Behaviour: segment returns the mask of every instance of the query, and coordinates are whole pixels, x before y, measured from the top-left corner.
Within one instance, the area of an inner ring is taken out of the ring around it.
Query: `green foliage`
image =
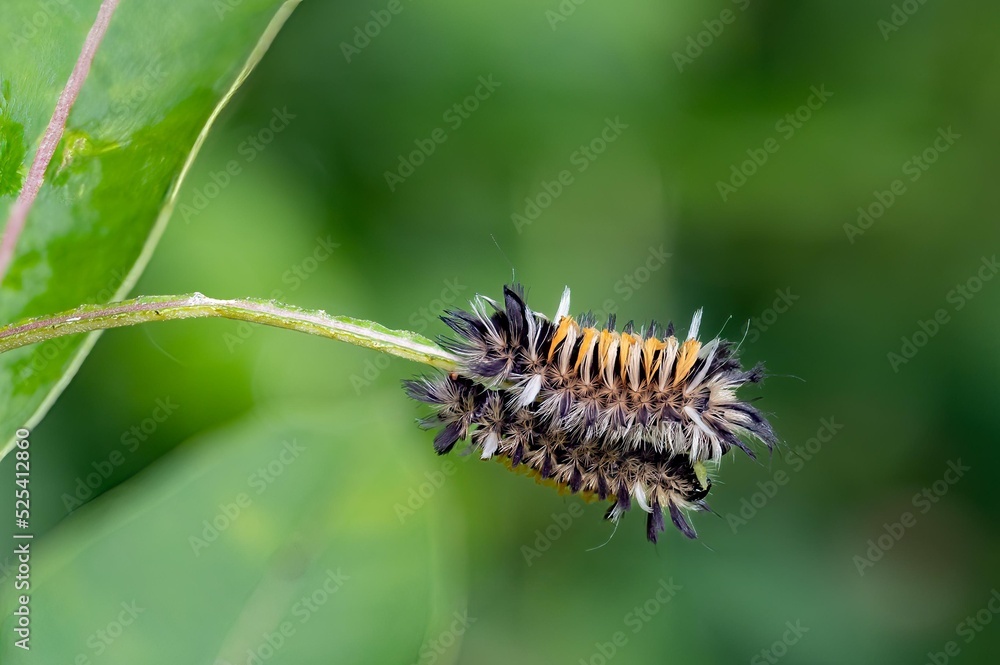
[[[371,405],[316,409],[275,405],[236,424],[198,437],[138,483],[83,509],[53,534],[32,560],[32,618],[37,630],[30,655],[12,645],[14,593],[3,593],[2,662],[74,663],[81,654],[91,662],[196,663],[252,663],[249,653],[277,652],[273,662],[337,662],[410,662],[426,636],[441,634],[462,609],[463,594],[454,579],[462,563],[461,549],[440,547],[440,543],[462,539],[454,521],[438,510],[418,510],[402,514],[394,505],[405,505],[408,490],[426,481],[436,462],[422,450],[401,448],[397,443],[412,427],[409,417],[386,417],[379,404],[398,395],[375,395]],[[445,485],[436,499],[447,505],[450,489]],[[353,441],[355,445],[332,445],[330,441]]]
[[[767,663],[791,622],[810,628],[778,662],[916,664],[958,639],[961,664],[993,663],[1000,648],[997,618],[967,644],[955,626],[984,607],[997,585],[1000,491],[990,477],[1000,463],[1000,428],[990,406],[1000,390],[1000,291],[994,278],[957,312],[949,298],[1000,246],[995,180],[1000,6],[996,3],[884,3],[650,2],[411,2],[347,61],[341,44],[365,44],[364,27],[387,2],[303,2],[227,117],[214,129],[178,198],[177,213],[135,291],[146,294],[201,291],[221,298],[257,296],[369,319],[433,337],[445,331],[435,315],[479,292],[495,295],[514,267],[540,311],[552,313],[564,284],[574,288],[574,309],[615,310],[619,320],[684,320],[704,305],[706,326],[738,340],[750,323],[742,354],[773,372],[759,394],[786,446],[759,464],[726,459],[711,500],[721,517],[701,516],[698,543],[670,537],[654,548],[636,537],[642,517],[632,515],[611,540],[602,506],[577,504],[496,465],[455,457],[445,492],[429,498],[414,520],[456,520],[466,531],[435,538],[441,549],[466,548],[470,565],[447,570],[444,581],[467,591],[474,628],[445,655],[471,663],[597,663],[610,644],[618,651],[611,663]],[[199,513],[180,491],[146,520],[163,519],[176,538],[122,541],[123,550],[52,570],[61,548],[110,535],[144,504],[142,484],[164,484],[177,458],[194,468],[183,442],[211,443],[198,434],[273,404],[318,404],[344,420],[359,412],[401,423],[389,429],[328,428],[317,444],[331,449],[315,471],[341,483],[340,454],[370,448],[349,470],[363,473],[398,459],[436,469],[428,434],[404,423],[419,413],[397,390],[414,365],[344,344],[230,321],[192,321],[123,329],[105,336],[50,414],[32,432],[38,560],[50,595],[92,618],[38,648],[93,655],[84,639],[116,617],[118,602],[99,590],[122,576],[156,592],[142,621],[180,620],[151,653],[133,651],[153,624],[126,634],[93,664],[147,662],[187,639],[185,613],[234,615],[230,569],[264,578],[271,569],[263,557],[241,560],[242,527],[230,530],[200,557],[208,571],[176,557],[190,531],[168,521],[171,506],[198,521],[214,514],[216,495],[201,488]],[[266,663],[377,662],[336,651],[343,635],[331,618],[325,640],[307,636],[312,652]],[[388,473],[363,499],[379,525],[416,485]],[[581,173],[570,157],[618,114],[630,127]],[[448,138],[393,192],[384,176],[442,126]],[[299,117],[251,162],[238,149],[284,106]],[[903,167],[950,125],[963,137],[914,182]],[[502,86],[456,129],[442,117],[491,72]],[[128,454],[76,513],[61,498],[115,453]],[[909,511],[917,523],[861,576],[854,561]],[[972,470],[924,514],[912,501],[959,459]],[[575,180],[521,233],[511,222],[566,169]],[[944,307],[951,320],[897,372],[888,361]],[[724,8],[739,13],[682,72],[675,63]],[[781,146],[724,202],[719,188],[773,137]],[[859,237],[844,232],[898,180],[907,190]],[[32,42],[40,49],[78,48],[85,28],[66,23]],[[834,96],[790,137],[786,120],[823,84]],[[408,565],[417,541],[395,539],[380,565],[387,573]],[[188,6],[212,41],[225,40],[229,20]],[[234,159],[241,173],[204,207],[194,205]],[[394,615],[358,616],[351,629],[375,626],[392,643]],[[260,499],[264,513],[298,479],[291,468]],[[920,9],[891,34],[879,25],[904,5]],[[0,70],[7,79],[9,22],[0,18]],[[165,423],[152,420],[161,398],[181,405]],[[662,580],[683,586],[666,605],[655,602]],[[818,441],[824,418],[844,426],[828,444]],[[41,315],[78,306],[83,298],[22,312]],[[399,632],[407,644],[405,664],[420,657],[409,628]],[[212,623],[219,651],[235,621]],[[314,264],[317,237],[340,246]],[[14,497],[0,483],[0,515],[11,515]],[[32,146],[43,127],[25,124],[25,145]],[[139,446],[127,447],[133,427],[145,428]],[[14,473],[10,456],[0,464],[0,481]],[[573,5],[566,22],[545,14]],[[123,1],[122,14],[153,4]],[[0,541],[10,543],[11,522],[4,519]],[[1,0],[0,17],[22,2]],[[545,553],[526,562],[523,547]]]
[[[146,264],[170,214],[177,189],[216,112],[257,60],[296,2],[245,0],[220,13],[211,3],[187,0],[165,4],[124,2],[116,14],[74,108],[18,245],[15,259],[0,286],[0,321],[11,322],[88,303],[111,301],[127,293]],[[68,3],[9,0],[0,5],[0,22],[6,34],[0,44],[0,218],[6,219],[62,88],[74,66],[100,3],[96,0]],[[16,428],[37,423],[77,369],[96,338],[77,336],[0,355],[0,441],[8,442]]]

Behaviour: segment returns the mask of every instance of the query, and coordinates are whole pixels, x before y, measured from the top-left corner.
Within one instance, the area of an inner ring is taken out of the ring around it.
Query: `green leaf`
[[[68,121],[66,131],[49,166],[44,183],[19,240],[13,263],[0,285],[0,322],[11,322],[88,303],[101,303],[122,298],[130,289],[148,261],[170,215],[177,190],[216,115],[262,55],[298,0],[252,0],[228,1],[181,0],[167,3],[121,2]],[[6,220],[101,2],[97,0],[40,3],[36,0],[4,0],[0,7],[0,219]],[[96,340],[97,333],[50,341],[0,356],[0,442],[8,442],[17,428],[36,424],[68,382]]]
[[[14,594],[3,594],[2,663],[76,663],[79,654],[100,665],[143,663],[410,663],[419,661],[421,645],[433,641],[449,646],[435,661],[448,664],[458,652],[459,633],[438,641],[464,609],[465,594],[455,581],[461,579],[460,520],[454,519],[451,479],[402,408],[398,417],[381,406],[404,399],[395,391],[335,407],[276,409],[195,439],[140,475],[77,511],[33,547],[30,606],[33,630],[30,654],[12,646]],[[133,622],[124,611],[133,604],[140,611]]]

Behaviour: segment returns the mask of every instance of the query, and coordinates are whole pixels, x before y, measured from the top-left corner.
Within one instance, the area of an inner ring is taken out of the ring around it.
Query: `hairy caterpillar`
[[[647,513],[647,538],[654,543],[664,527],[666,513],[681,532],[692,539],[697,535],[684,514],[689,510],[708,510],[704,500],[711,486],[704,464],[718,461],[733,446],[755,456],[740,436],[761,441],[770,449],[777,440],[764,415],[735,395],[742,385],[763,380],[763,366],[743,371],[731,343],[716,338],[703,345],[698,338],[702,310],[696,312],[684,341],[675,337],[672,322],[662,329],[655,321],[637,331],[631,322],[617,332],[613,315],[602,329],[589,314],[576,319],[569,316],[570,292],[565,290],[556,315],[552,320],[528,308],[520,285],[505,286],[503,303],[478,295],[471,304],[471,311],[450,310],[441,318],[458,336],[440,343],[459,358],[459,371],[404,382],[409,396],[434,407],[435,413],[421,422],[425,428],[441,427],[434,441],[435,450],[443,455],[467,437],[484,460],[497,456],[512,468],[523,467],[538,479],[569,491],[613,502],[606,517],[617,521],[634,501]]]

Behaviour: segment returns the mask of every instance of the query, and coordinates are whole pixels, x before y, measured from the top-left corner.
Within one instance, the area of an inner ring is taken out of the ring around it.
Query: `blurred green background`
[[[996,419],[1000,280],[996,280],[1000,74],[1000,5],[984,2],[587,2],[403,3],[386,15],[387,2],[304,2],[216,127],[179,197],[179,208],[135,294],[202,292],[217,297],[260,296],[438,335],[441,306],[499,292],[515,271],[534,308],[552,314],[564,284],[573,287],[574,310],[616,311],[620,320],[673,319],[683,326],[698,306],[705,306],[704,330],[742,338],[745,362],[765,361],[772,376],[756,391],[785,446],[760,464],[728,455],[710,499],[719,516],[696,516],[697,542],[669,530],[657,547],[645,542],[643,517],[629,514],[614,537],[599,505],[586,505],[472,457],[437,458],[398,382],[423,368],[322,339],[223,321],[180,322],[107,332],[45,421],[32,433],[34,522],[38,531],[35,651],[22,662],[389,663],[993,663],[1000,648],[1000,594]],[[203,552],[195,540],[243,494],[249,501]],[[357,33],[381,16],[384,23],[366,43]],[[235,159],[239,173],[219,188],[220,174]],[[303,615],[301,602],[315,593],[325,602]],[[294,440],[305,452],[281,455]],[[131,621],[123,603],[143,609]],[[399,161],[422,161],[409,173]]]

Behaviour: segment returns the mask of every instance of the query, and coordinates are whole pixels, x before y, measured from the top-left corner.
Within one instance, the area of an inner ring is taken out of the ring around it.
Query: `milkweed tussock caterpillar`
[[[468,438],[484,460],[496,457],[513,469],[522,469],[544,483],[590,498],[612,501],[606,517],[616,521],[636,502],[647,514],[647,538],[655,543],[667,516],[688,538],[696,535],[686,516],[687,511],[708,509],[705,499],[712,484],[706,471],[734,446],[755,457],[744,439],[761,441],[770,449],[777,440],[765,416],[735,394],[742,385],[763,380],[763,366],[743,371],[732,344],[716,337],[703,345],[699,340],[701,310],[695,313],[685,339],[677,339],[672,322],[664,328],[654,322],[637,330],[631,321],[618,332],[613,314],[601,329],[592,315],[569,317],[570,293],[567,287],[553,320],[527,307],[522,286],[505,286],[503,303],[479,295],[471,302],[471,311],[449,310],[442,318],[457,336],[440,343],[458,358],[458,371],[403,382],[410,397],[433,406],[434,413],[420,422],[424,428],[441,428],[434,440],[435,451],[443,455]]]

